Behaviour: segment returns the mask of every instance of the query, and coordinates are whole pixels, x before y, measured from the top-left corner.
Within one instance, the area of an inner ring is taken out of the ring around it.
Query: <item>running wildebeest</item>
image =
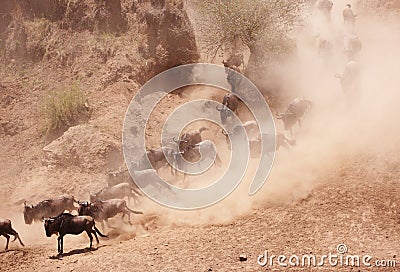
[[[46,236],[50,237],[54,234],[58,235],[58,253],[59,255],[63,254],[63,237],[67,234],[78,235],[85,231],[89,237],[90,241],[90,249],[92,249],[92,241],[93,239],[92,234],[94,234],[98,244],[99,242],[97,235],[98,234],[102,237],[108,237],[103,234],[96,228],[94,219],[89,216],[81,216],[77,215],[75,216],[68,213],[63,213],[58,216],[44,219],[44,227],[46,232]]]
[[[358,63],[354,61],[351,61],[346,64],[343,74],[344,75],[336,75],[336,77],[340,79],[341,86],[343,91],[345,95],[352,96],[356,95],[357,94],[359,90],[359,86],[360,68]]]
[[[133,198],[136,202],[138,199],[138,194],[142,195],[141,194],[137,189],[132,188],[131,184],[127,183],[121,183],[112,187],[108,187],[102,189],[96,193],[91,193],[90,196],[90,201],[93,202],[99,200],[105,200],[118,198],[119,199],[123,199],[124,197],[128,197],[128,201],[130,204],[130,199]]]
[[[260,148],[261,139],[257,123],[254,121],[248,121],[241,125],[235,126],[232,132],[225,132],[223,129],[222,132],[226,137],[227,144],[229,145],[229,137],[236,135],[241,127],[245,129],[248,136],[249,143],[251,152],[252,151],[253,153],[255,149]],[[271,152],[276,151],[282,146],[286,148],[290,146],[294,146],[297,142],[293,139],[289,139],[282,133],[275,133],[275,140],[276,144],[275,151],[272,147],[271,143],[266,144],[266,142],[263,142],[267,152]]]
[[[110,227],[108,219],[113,217],[117,215],[118,213],[122,213],[122,221],[126,214],[128,217],[128,224],[132,224],[130,220],[130,213],[139,214],[144,214],[139,211],[131,210],[127,205],[125,200],[121,199],[111,199],[104,201],[96,201],[92,203],[84,202],[80,202],[78,211],[79,215],[87,215],[93,217],[95,221],[100,221],[104,231],[104,220],[109,228]]]
[[[243,79],[242,74],[242,72],[240,68],[234,65],[230,65],[232,66],[225,66],[225,72],[227,76],[227,81],[231,87],[231,91],[232,93],[236,93]]]
[[[161,192],[163,188],[171,191],[171,188],[165,183],[159,181],[157,173],[154,169],[145,169],[147,170],[134,171],[135,178],[140,178],[146,181],[146,183],[142,185],[143,189],[149,186],[153,187]],[[128,170],[124,170],[120,171],[116,171],[109,173],[108,178],[108,183],[109,187],[122,183],[127,183],[131,184],[131,187],[136,189],[136,192],[140,190],[137,185],[132,178]]]
[[[235,53],[237,54],[233,54],[226,60],[228,61],[223,60],[222,62],[225,67],[236,66],[236,67],[240,67],[242,64],[243,69],[245,68],[244,61],[244,57],[242,53]]]
[[[222,124],[226,124],[227,122],[227,118],[233,113],[231,112],[236,113],[237,116],[238,114],[238,110],[239,100],[237,96],[235,94],[231,93],[227,93],[223,98],[222,107],[218,107],[218,105],[216,108],[220,113],[221,120]]]
[[[21,240],[18,233],[12,228],[11,220],[7,219],[0,219],[0,235],[4,236],[7,240],[5,249],[6,251],[8,250],[10,235],[14,236],[14,242],[17,238],[18,239],[21,245],[24,246],[25,246]]]
[[[362,43],[358,36],[354,34],[352,35],[346,35],[344,39],[344,48],[345,54],[346,54],[349,61],[352,60],[354,60],[357,55],[362,49]]]
[[[296,98],[288,107],[285,112],[286,113],[281,114],[277,114],[277,118],[282,120],[283,121],[285,130],[290,130],[290,131],[293,136],[292,129],[292,128],[297,122],[301,128],[301,119],[305,113],[309,112],[310,108],[311,110],[312,103],[311,101],[303,98]]]
[[[179,163],[179,158],[181,153],[179,150],[169,147],[161,147],[163,148],[153,149],[148,150],[143,155],[139,161],[135,163],[133,168],[138,171],[141,170],[155,169],[157,170],[164,166],[168,164],[171,169],[171,174],[175,174],[173,166],[169,165],[167,160],[165,156],[168,156],[172,161],[172,163]]]
[[[179,148],[180,152],[185,152],[189,147],[199,143],[203,140],[201,135],[203,131],[209,130],[209,129],[205,127],[202,127],[197,130],[190,131],[182,134],[179,140],[173,139],[175,142],[179,144]]]
[[[214,147],[213,143],[210,141],[206,140],[192,146],[192,148],[198,150],[198,152],[202,154],[202,156],[208,157],[213,153]],[[219,167],[221,166],[221,160],[217,152],[214,163],[214,164]]]
[[[45,216],[46,218],[58,215],[66,211],[72,212],[73,210],[77,210],[73,203],[78,203],[73,196],[64,195],[57,198],[52,199],[48,199],[40,202],[36,205],[27,205],[25,201],[24,206],[24,220],[26,224],[32,224],[33,221],[41,221]]]
[[[275,150],[273,147],[272,141],[270,141],[270,137],[267,136],[269,135],[263,134],[262,140],[265,151],[265,152],[269,153],[273,152],[278,151],[281,146],[287,149],[291,146],[295,146],[296,144],[296,140],[294,139],[289,139],[283,134],[285,133],[279,133],[279,132],[275,134]],[[260,150],[261,139],[259,138],[255,140],[250,140],[250,148],[253,152],[256,149]]]

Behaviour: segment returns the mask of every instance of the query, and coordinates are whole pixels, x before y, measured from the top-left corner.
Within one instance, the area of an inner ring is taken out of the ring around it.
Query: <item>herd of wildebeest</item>
[[[66,195],[41,201],[35,205],[24,203],[23,217],[26,224],[31,224],[35,222],[44,222],[46,236],[58,235],[58,253],[63,254],[63,237],[67,234],[77,235],[86,232],[90,239],[90,250],[92,246],[93,234],[99,243],[98,236],[107,237],[97,229],[95,222],[100,223],[104,232],[104,222],[110,227],[108,219],[114,217],[118,214],[122,214],[122,221],[126,215],[130,224],[130,214],[144,214],[128,207],[132,198],[135,204],[139,202],[142,195],[141,191],[133,180],[127,169],[108,173],[106,187],[95,193],[90,193],[90,201],[78,201],[72,196]],[[172,174],[176,175],[176,168],[168,163],[166,157],[170,157],[175,164],[179,164],[179,159],[184,158],[189,161],[196,161],[200,155],[199,149],[203,150],[201,155],[207,154],[208,142],[203,140],[202,135],[208,128],[202,127],[197,130],[184,133],[173,139],[177,145],[177,149],[169,148],[149,149],[134,166],[134,176],[141,175],[148,177],[156,175],[158,170],[166,165],[170,165]],[[354,20],[355,16],[351,10],[351,6],[347,5],[343,13],[344,22],[349,34],[344,37],[345,43],[345,53],[348,61],[345,66],[343,74],[337,76],[341,81],[342,89],[345,95],[356,92],[358,88],[359,69],[356,59],[361,49],[361,42],[355,33]],[[242,72],[240,66],[244,65],[243,53],[232,53],[230,58],[223,62],[227,76],[227,80],[231,87],[231,91],[223,97],[222,106],[216,108],[220,113],[221,122],[226,125],[233,113],[238,114],[238,108],[241,102],[235,94],[240,86],[240,79],[237,75]],[[285,130],[290,131],[292,136],[292,128],[297,123],[301,125],[301,118],[310,110],[312,105],[311,101],[304,98],[297,98],[290,103],[285,112],[277,115],[277,119],[282,120]],[[6,250],[8,249],[10,236],[14,236],[14,242],[17,238],[22,246],[24,245],[18,234],[13,228],[10,219],[0,220],[0,234],[7,239]],[[247,121],[241,125],[249,135],[258,135],[249,139],[250,148],[259,145],[262,138],[259,134],[258,124],[254,121]],[[266,150],[270,152],[278,150],[280,146],[287,148],[296,144],[295,139],[289,139],[282,133],[276,133],[274,150]],[[329,0],[318,0],[317,7],[328,23],[330,22],[330,13],[333,3]],[[330,49],[330,40],[319,38],[317,42],[318,52],[324,58]],[[149,184],[160,191],[172,189],[164,183],[158,183],[149,177]],[[226,137],[229,148],[229,137],[236,133],[238,127],[234,127],[231,131],[221,131]],[[215,164],[220,167],[221,161],[217,154]]]

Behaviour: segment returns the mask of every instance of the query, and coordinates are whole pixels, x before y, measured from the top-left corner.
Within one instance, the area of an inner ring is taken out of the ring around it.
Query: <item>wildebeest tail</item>
[[[126,204],[125,202],[125,206],[128,211],[135,214],[143,214],[143,212],[133,210],[129,208]]]
[[[98,230],[96,226],[94,226],[94,229],[96,232],[98,234],[102,237],[108,237],[108,236],[103,234]]]

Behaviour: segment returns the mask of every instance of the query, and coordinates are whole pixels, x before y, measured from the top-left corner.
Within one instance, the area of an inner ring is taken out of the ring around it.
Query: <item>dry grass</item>
[[[74,86],[67,90],[57,91],[51,91],[45,99],[41,109],[44,120],[43,132],[46,138],[51,135],[53,135],[64,131],[70,127],[76,125],[81,120],[87,119],[90,114],[88,103],[84,94],[78,87]]]

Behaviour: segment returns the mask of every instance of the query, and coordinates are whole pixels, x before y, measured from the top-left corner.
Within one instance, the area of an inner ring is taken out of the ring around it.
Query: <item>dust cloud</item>
[[[342,93],[340,82],[334,75],[342,74],[346,63],[346,58],[343,51],[344,37],[346,33],[342,21],[341,12],[347,1],[335,1],[330,25],[324,24],[318,16],[313,16],[310,11],[305,12],[306,22],[296,34],[298,50],[296,56],[282,64],[280,72],[285,80],[285,94],[288,98],[287,105],[296,97],[304,97],[314,102],[311,112],[303,118],[302,127],[295,126],[293,135],[285,131],[287,137],[296,139],[297,145],[287,150],[282,148],[278,151],[271,174],[261,191],[251,198],[247,193],[258,163],[257,159],[252,159],[244,180],[238,188],[224,200],[207,209],[185,212],[164,208],[147,199],[135,209],[141,209],[147,214],[160,214],[160,223],[170,226],[212,224],[231,224],[237,217],[247,215],[253,208],[257,208],[295,202],[308,197],[317,185],[325,182],[325,176],[353,157],[371,154],[379,159],[388,152],[399,147],[400,124],[396,121],[400,111],[398,104],[400,97],[399,87],[400,55],[398,48],[400,42],[399,19],[365,13],[361,10],[354,9],[357,14],[356,31],[364,46],[357,59],[361,67],[361,90],[356,99],[350,100]],[[206,139],[214,139],[222,159],[225,163],[221,169],[212,168],[210,172],[198,177],[188,178],[188,183],[192,182],[194,187],[208,184],[222,175],[230,156],[224,137],[218,133],[220,129],[214,128],[204,134]],[[43,240],[44,232],[43,224],[24,225],[22,213],[11,215],[4,213],[12,220],[14,228],[18,231],[26,244],[48,244],[55,245],[55,237]],[[334,45],[329,62],[325,62],[318,52],[317,39],[322,36]],[[283,131],[282,123],[276,120],[277,131]],[[87,242],[86,237],[70,239],[80,239]],[[209,95],[214,95],[215,90],[210,90]],[[218,97],[224,95],[219,92]],[[0,241],[1,248],[4,241]]]
[[[282,148],[278,151],[272,172],[262,190],[253,197],[248,196],[248,189],[259,161],[253,159],[243,182],[228,198],[207,209],[189,212],[172,211],[150,204],[146,208],[158,213],[161,209],[167,224],[230,224],[236,217],[246,215],[253,208],[292,203],[307,198],[315,187],[328,181],[326,177],[352,158],[366,156],[374,156],[378,160],[388,152],[399,147],[400,126],[396,120],[400,110],[398,106],[400,79],[397,74],[400,69],[400,54],[397,48],[400,43],[399,20],[368,13],[364,10],[353,7],[354,12],[358,14],[355,29],[349,31],[343,24],[342,11],[348,1],[335,1],[330,25],[309,10],[304,13],[305,23],[295,36],[298,50],[296,56],[282,64],[280,72],[285,81],[285,96],[288,97],[287,106],[295,97],[304,97],[314,102],[311,112],[303,118],[302,127],[295,126],[293,135],[285,131],[287,137],[296,139],[296,146],[287,150]],[[356,60],[361,68],[359,93],[355,97],[346,96],[342,91],[340,81],[335,75],[342,74],[348,61],[344,51],[344,37],[350,34],[356,34],[364,45]],[[318,53],[318,41],[321,37],[331,42],[331,54],[325,58]],[[224,171],[215,171],[201,176],[202,180],[216,180]],[[218,141],[217,146],[225,160],[230,157],[223,141]],[[283,131],[281,120],[276,120],[277,131]],[[199,180],[189,178],[189,182],[200,182]]]

